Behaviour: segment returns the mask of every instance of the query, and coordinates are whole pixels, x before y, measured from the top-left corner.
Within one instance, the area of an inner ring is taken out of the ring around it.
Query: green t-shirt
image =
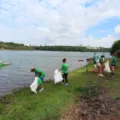
[[[112,56],[112,60],[111,65],[116,65],[116,61],[117,61],[116,57]]]
[[[100,61],[101,62],[103,62],[103,58],[101,56]]]
[[[68,64],[67,63],[63,63],[61,66],[62,73],[68,73]]]
[[[35,75],[37,75],[41,78],[44,78],[45,76],[45,72],[44,72],[38,68],[36,68],[35,71]],[[41,75],[38,74],[41,72]]]

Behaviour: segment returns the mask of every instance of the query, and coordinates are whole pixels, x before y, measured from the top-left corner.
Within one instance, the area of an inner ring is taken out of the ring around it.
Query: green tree
[[[111,52],[116,52],[118,57],[120,57],[120,40],[116,40],[113,44],[111,50]]]
[[[111,51],[114,52],[120,49],[120,40],[118,40],[114,42],[112,46]]]

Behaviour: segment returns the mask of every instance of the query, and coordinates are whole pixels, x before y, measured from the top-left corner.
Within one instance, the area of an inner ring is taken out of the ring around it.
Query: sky
[[[120,39],[120,0],[0,0],[0,41],[9,42],[13,42],[26,44],[39,45],[74,45],[87,45],[95,47],[111,47],[111,46],[115,40]]]

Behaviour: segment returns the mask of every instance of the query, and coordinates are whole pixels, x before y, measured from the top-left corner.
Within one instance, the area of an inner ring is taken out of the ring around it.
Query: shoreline
[[[81,98],[83,92],[85,93],[87,92],[86,85],[98,85],[98,83],[104,85],[108,92],[107,94],[113,98],[119,98],[120,96],[120,84],[119,80],[120,76],[119,72],[120,68],[120,62],[118,65],[118,69],[116,69],[116,75],[109,78],[107,74],[104,79],[100,77],[95,73],[90,73],[91,69],[93,69],[93,65],[91,61],[88,67],[89,67],[89,71],[90,72],[86,73],[86,66],[82,68],[77,68],[79,69],[75,70],[69,74],[69,86],[67,87],[63,86],[61,83],[55,84],[51,81],[45,83],[45,91],[40,93],[35,94],[31,92],[29,88],[23,88],[18,91],[16,91],[11,94],[5,96],[0,99],[0,119],[3,120],[25,120],[31,120],[29,119],[36,120],[41,120],[39,119],[46,120],[63,120],[65,119],[60,119],[69,109],[76,104],[77,100]]]
[[[5,97],[3,96],[9,95],[15,92],[25,88],[29,88],[30,84],[27,84],[22,87],[19,87],[14,89],[11,91],[6,91],[6,93],[2,95],[0,95],[0,98]],[[86,63],[84,66],[81,66],[78,68],[73,69],[69,71],[69,74],[79,69],[81,69],[87,66],[88,64],[87,60]],[[47,79],[46,80],[45,78],[44,83],[53,82],[54,80],[50,78]],[[85,61],[84,60],[84,62],[85,62]],[[32,84],[32,83],[31,82],[31,84]]]
[[[15,49],[16,50],[10,49],[0,49],[0,51],[40,51],[53,52],[74,52],[87,53],[88,52],[89,53],[93,52],[94,53],[95,52],[100,53],[98,52],[103,53],[109,53],[109,51],[73,51],[75,50],[71,51],[63,51],[65,50],[61,51],[63,50],[57,51],[59,50],[52,50],[54,51],[50,50],[33,50],[27,49],[29,50],[25,50],[19,49],[21,50],[17,49],[19,50]]]

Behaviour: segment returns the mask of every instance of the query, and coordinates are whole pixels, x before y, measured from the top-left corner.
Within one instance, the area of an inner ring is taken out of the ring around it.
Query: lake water
[[[69,65],[69,71],[71,71],[86,65],[87,64],[86,59],[87,58],[92,57],[94,53],[90,52],[92,53],[70,52],[60,52],[42,51],[5,51],[1,50],[0,53],[0,59],[4,59],[2,60],[7,61],[10,63],[12,63],[13,64],[8,66],[2,67],[0,69],[0,96],[1,96],[12,91],[13,89],[22,87],[30,85],[33,82],[34,78],[34,74],[30,72],[30,69],[34,67],[38,67],[42,69],[42,70],[46,72],[46,76],[45,78],[46,80],[51,79],[53,79],[53,77],[55,69],[60,68],[61,64],[62,64],[62,60],[64,57],[66,58]],[[111,57],[109,55],[109,53],[105,53],[106,58],[107,57]],[[82,60],[81,59],[85,61],[83,62],[78,62],[78,60]],[[98,53],[98,55],[102,55],[104,53]]]

